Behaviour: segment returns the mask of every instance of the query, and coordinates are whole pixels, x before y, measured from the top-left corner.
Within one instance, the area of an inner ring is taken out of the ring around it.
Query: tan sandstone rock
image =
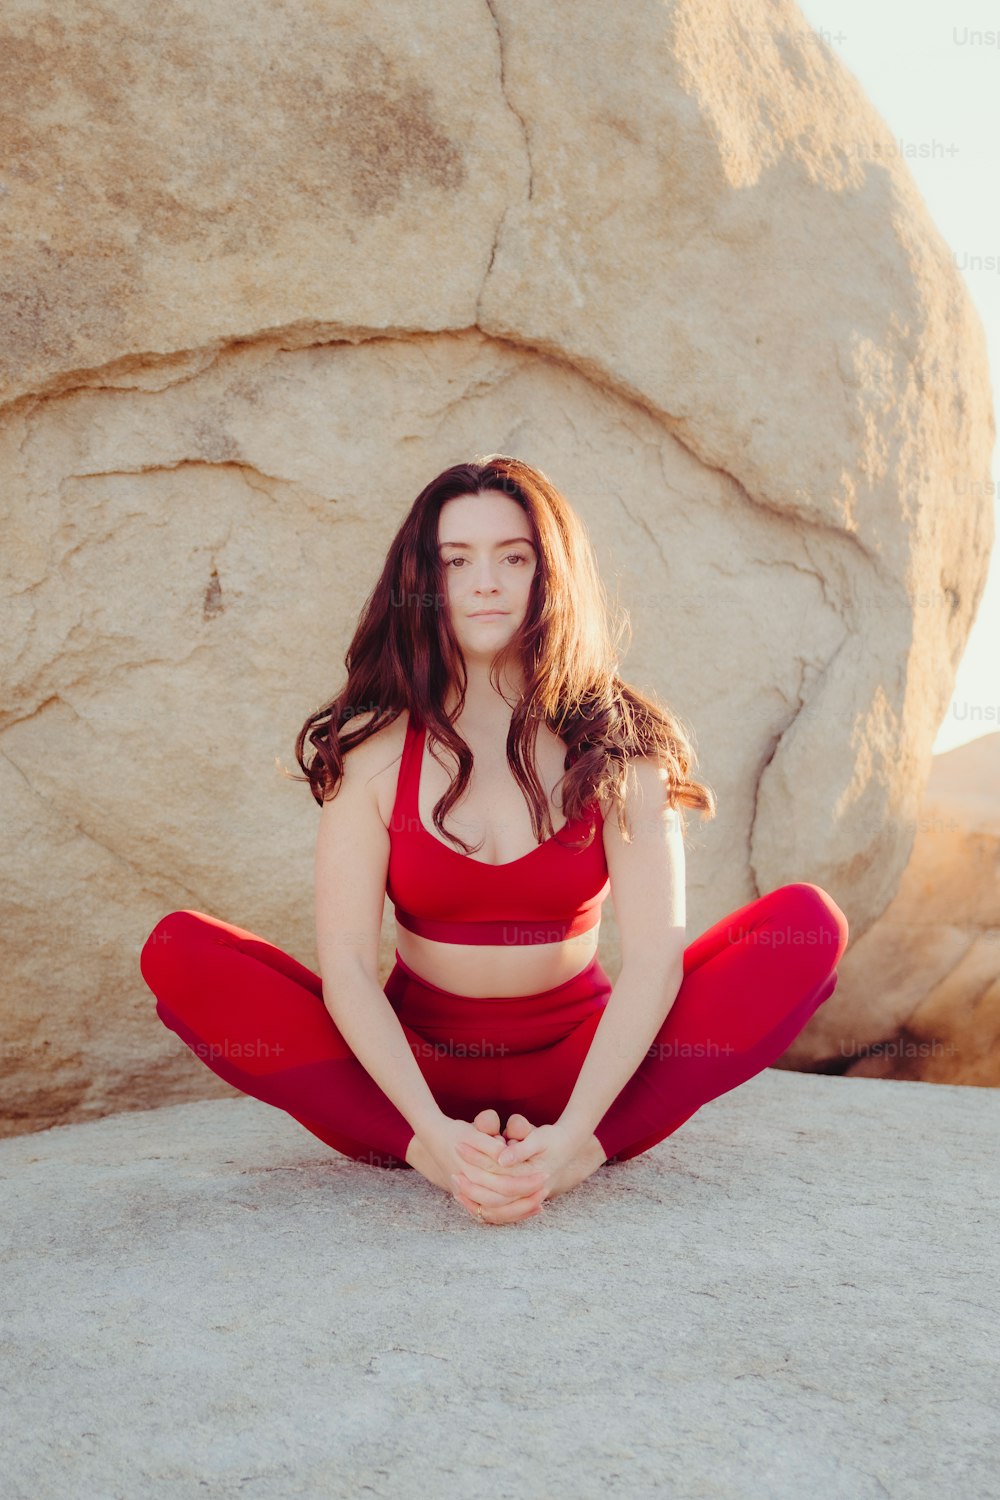
[[[623,675],[668,700],[688,725],[721,809],[714,824],[691,823],[688,918],[691,934],[780,882],[815,880],[842,904],[857,940],[892,897],[910,852],[933,739],[984,584],[993,525],[986,479],[993,432],[983,333],[951,256],[863,92],[791,4],[533,4],[448,0],[420,6],[323,0],[289,11],[255,0],[192,8],[17,0],[1,17],[3,298],[0,304],[0,463],[4,503],[3,900],[7,1130],[229,1091],[157,1025],[136,961],[143,938],[163,912],[189,905],[255,930],[314,966],[311,881],[317,811],[305,787],[282,779],[299,723],[340,684],[345,644],[390,538],[416,493],[439,468],[479,452],[511,451],[544,468],[578,508],[635,631]],[[601,951],[615,973],[614,916],[609,910]]]
[[[882,917],[844,954],[837,989],[785,1055],[783,1065],[865,1076],[996,1087],[1000,1084],[1000,733],[993,733],[934,757],[913,851],[896,895]]]

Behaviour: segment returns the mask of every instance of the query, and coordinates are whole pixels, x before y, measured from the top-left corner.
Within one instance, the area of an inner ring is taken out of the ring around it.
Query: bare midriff
[[[435,941],[416,934],[396,923],[398,954],[406,966],[427,982],[455,994],[483,1000],[529,996],[565,983],[587,968],[598,949],[600,924],[567,940],[512,947]],[[483,843],[475,855],[464,855],[459,846],[446,843],[433,829],[433,808],[448,788],[450,777],[425,747],[420,780],[419,817],[426,832],[452,850],[457,857],[492,864],[512,863],[535,849],[528,806],[508,766],[502,743],[499,752],[482,749],[460,728],[472,748],[475,762],[469,787],[461,804],[446,816],[446,826],[474,847]],[[536,772],[548,798],[552,827],[557,833],[566,822],[552,798],[552,789],[562,776],[566,745],[544,725],[536,740]],[[382,820],[390,827],[399,769],[398,759],[378,777],[377,794]],[[398,741],[392,747],[401,757],[406,721],[405,712],[392,727]]]
[[[419,976],[439,988],[470,998],[492,999],[531,995],[567,982],[587,967],[598,948],[599,924],[576,937],[559,942],[525,945],[520,947],[442,943],[412,933],[397,924],[397,950],[403,962]]]

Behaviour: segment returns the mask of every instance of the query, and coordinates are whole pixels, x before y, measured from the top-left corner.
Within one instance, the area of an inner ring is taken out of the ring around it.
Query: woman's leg
[[[403,1168],[413,1129],[350,1051],[323,1002],[321,978],[279,948],[248,931],[197,911],[181,910],[165,916],[151,932],[141,952],[140,969],[157,1000],[156,1013],[214,1073],[237,1089],[285,1111],[326,1144],[345,1155],[373,1165]]]
[[[848,941],[848,922],[838,905],[816,885],[798,884],[781,887],[723,918],[690,944],[684,954],[684,979],[666,1020],[630,1080],[599,1122],[595,1134],[608,1159],[626,1160],[645,1151],[672,1134],[705,1103],[749,1079],[779,1058],[837,984],[836,968]],[[564,1041],[543,1051],[511,1057],[506,1065],[503,1118],[519,1112],[535,1126],[558,1119],[568,1100],[600,1020],[599,1013],[583,1021]]]
[[[684,954],[684,978],[669,1014],[636,1071],[599,1123],[594,1133],[609,1160],[627,1160],[663,1140],[704,1104],[739,1085],[774,1062],[791,1044],[818,1007],[834,992],[837,981],[836,967],[848,943],[848,921],[833,899],[817,885],[801,883],[782,886],[723,918],[690,944]]]

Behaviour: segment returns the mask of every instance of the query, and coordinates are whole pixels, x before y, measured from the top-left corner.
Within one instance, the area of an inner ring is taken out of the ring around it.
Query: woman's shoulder
[[[380,816],[386,827],[390,826],[408,720],[408,711],[404,708],[396,717],[358,744],[344,750],[345,775],[349,764],[352,775],[356,772],[374,789]],[[377,710],[356,713],[341,729],[341,736],[347,727],[360,730],[377,718]]]
[[[625,772],[621,795],[609,790],[601,790],[595,798],[605,822],[617,812],[620,801],[627,810],[650,796],[659,807],[663,805],[664,796],[669,780],[669,773],[657,756],[637,753],[626,757]]]
[[[352,716],[340,729],[341,745],[345,758],[350,757],[353,765],[359,765],[368,775],[377,774],[379,769],[384,769],[402,754],[409,716],[407,709],[403,708],[396,717],[359,743],[344,748],[343,741],[345,731],[353,733],[366,727],[379,715],[377,710],[362,711]]]

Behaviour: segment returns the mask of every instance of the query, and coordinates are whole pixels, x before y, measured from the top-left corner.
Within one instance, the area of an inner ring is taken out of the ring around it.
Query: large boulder
[[[7,544],[1,775],[8,830],[2,900],[10,1131],[226,1090],[157,1024],[136,961],[144,937],[165,910],[194,906],[261,933],[315,967],[310,883],[317,811],[305,787],[282,777],[299,724],[341,681],[343,651],[390,538],[416,493],[441,467],[480,452],[511,451],[544,468],[582,514],[635,634],[622,672],[682,714],[721,806],[713,824],[689,824],[690,932],[786,880],[822,883],[843,907],[858,938],[890,902],[911,849],[934,734],[983,588],[993,528],[987,475],[993,432],[983,333],[961,279],[884,126],[851,76],[790,4],[549,3],[313,4],[290,13],[263,0],[224,0],[210,8],[21,0],[0,19],[4,233],[0,342],[0,463]],[[612,974],[618,953],[610,909],[602,949]]]

